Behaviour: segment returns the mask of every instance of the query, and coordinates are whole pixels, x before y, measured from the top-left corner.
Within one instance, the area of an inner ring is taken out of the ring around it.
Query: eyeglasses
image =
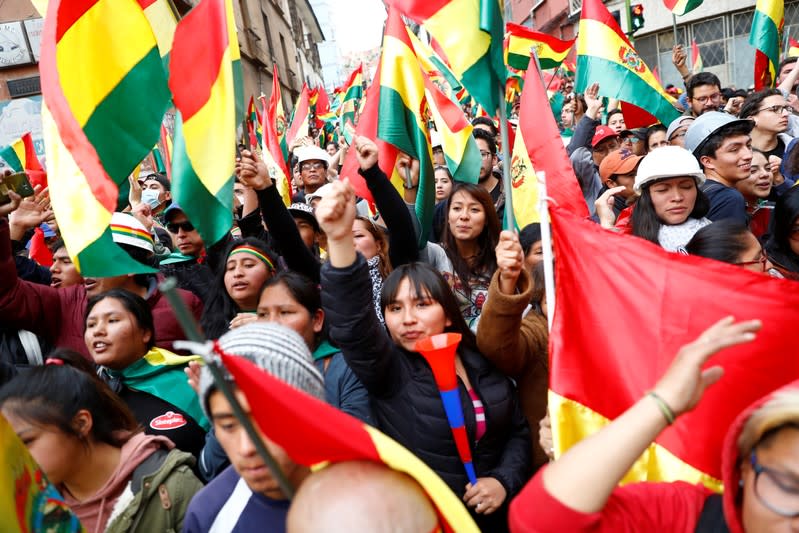
[[[704,104],[710,101],[714,103],[720,102],[722,94],[718,92],[710,95],[692,98],[691,99],[696,101],[702,104]]]
[[[748,261],[738,262],[734,264],[745,267],[748,266],[753,266],[759,264],[763,272],[767,271],[766,270],[766,264],[768,261],[768,257],[765,250],[761,249],[760,254],[756,260]]]
[[[755,451],[751,451],[750,462],[755,474],[754,491],[760,502],[771,511],[783,517],[799,517],[799,480],[785,473],[758,464]]]
[[[484,160],[485,159],[492,157],[494,155],[490,152],[486,151],[480,151],[481,156]]]
[[[634,136],[628,136],[622,139],[622,143],[635,144],[636,144],[642,140]]]
[[[196,229],[190,221],[184,221],[186,222],[174,223],[175,222],[166,224],[166,228],[170,233],[177,234],[181,229],[185,232],[190,232]]]
[[[781,115],[781,114],[786,113],[791,114],[793,110],[792,106],[786,105],[775,105],[763,108],[762,108],[757,112],[765,111],[769,111],[773,113]]]
[[[305,162],[300,165],[300,169],[303,170],[312,170],[310,169],[319,170],[323,168],[324,168],[324,163],[319,161],[315,161],[313,162]]]

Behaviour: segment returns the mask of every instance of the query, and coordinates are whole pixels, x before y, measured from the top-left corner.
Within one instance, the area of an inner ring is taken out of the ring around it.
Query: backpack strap
[[[723,508],[723,499],[721,494],[711,494],[705,501],[695,529],[695,533],[730,533],[724,517]]]

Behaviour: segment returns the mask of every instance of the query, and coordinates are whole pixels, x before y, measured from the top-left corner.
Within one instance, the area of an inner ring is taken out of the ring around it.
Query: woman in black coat
[[[380,301],[387,327],[382,327],[375,314],[370,312],[371,284],[365,259],[355,252],[351,228],[355,213],[355,196],[348,183],[337,182],[333,193],[325,197],[317,207],[317,217],[328,238],[329,262],[322,268],[322,297],[331,339],[340,347],[350,366],[369,392],[378,427],[413,452],[438,474],[471,510],[479,526],[486,531],[506,531],[507,504],[531,475],[530,436],[512,382],[488,363],[477,350],[474,336],[466,325],[453,295],[442,276],[427,264],[413,263],[397,268],[385,281]],[[461,403],[478,483],[470,485],[456,447],[437,386],[428,362],[412,348],[419,339],[445,332],[459,332],[463,337],[456,356],[456,367]],[[376,165],[377,151],[373,143],[356,144],[362,169]],[[470,393],[482,404],[483,418]]]

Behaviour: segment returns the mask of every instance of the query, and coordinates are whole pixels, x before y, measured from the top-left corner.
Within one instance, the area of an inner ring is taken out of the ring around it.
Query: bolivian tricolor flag
[[[650,70],[637,53],[601,0],[584,0],[582,10],[577,41],[577,72],[575,84],[575,92],[582,93],[594,82],[599,82],[601,95],[627,102],[645,110],[654,117],[650,124],[659,121],[664,124],[668,124],[680,115],[673,106],[674,99],[668,95],[657,81]]]
[[[499,0],[392,0],[387,2],[405,15],[423,25],[440,47],[454,73],[478,103],[495,114],[501,101],[504,90],[506,71],[503,56],[503,25],[502,8]]]
[[[755,54],[754,79],[755,90],[775,86],[777,74],[776,69],[779,61],[784,21],[784,0],[757,0],[749,38],[749,42],[756,50]]]
[[[411,452],[386,435],[331,406],[281,381],[244,358],[226,354],[221,357],[224,365],[234,378],[236,386],[243,392],[252,408],[252,415],[264,435],[284,449],[293,461],[316,470],[323,468],[329,463],[349,461],[372,461],[408,475],[424,489],[437,511],[443,532],[475,533],[479,530],[462,502],[434,472]]]
[[[270,176],[279,192],[284,204],[288,207],[291,203],[291,195],[290,174],[279,143],[279,138],[275,128],[275,124],[269,118],[279,104],[280,94],[279,89],[274,87],[277,83],[276,71],[273,80],[273,88],[268,105],[265,101],[265,96],[259,97],[264,108],[262,157]]]
[[[377,133],[379,138],[395,146],[420,162],[420,173],[416,205],[416,213],[422,228],[420,239],[420,246],[427,242],[427,233],[432,221],[434,205],[434,184],[432,160],[432,149],[430,145],[428,129],[423,117],[423,112],[426,105],[423,76],[404,22],[396,9],[390,7],[383,40],[381,60],[379,119]]]
[[[255,103],[254,97],[252,95],[248,104],[246,119],[245,118],[249,137],[250,146],[259,148],[263,145],[262,117]]]
[[[734,418],[752,402],[799,377],[799,359],[785,354],[794,354],[799,341],[799,295],[794,282],[777,279],[714,260],[665,252],[660,246],[631,236],[606,231],[590,221],[570,215],[559,208],[550,208],[556,258],[557,304],[550,339],[551,367],[549,405],[556,456],[608,424],[650,391],[669,367],[682,346],[698,338],[703,331],[727,315],[739,320],[758,319],[763,323],[755,341],[721,351],[713,357],[708,365],[719,365],[725,370],[721,380],[707,389],[697,407],[679,418],[662,432],[625,477],[624,481],[683,481],[702,484],[718,492],[722,486],[722,442]],[[602,306],[585,306],[584,302],[602,302]]]
[[[363,89],[362,64],[359,64],[358,68],[353,71],[344,86],[342,102],[340,109],[341,116],[340,120],[342,132],[348,144],[352,144],[352,137],[350,128],[344,126],[349,123],[354,127],[357,123],[356,118],[356,111],[363,96]]]
[[[453,180],[476,184],[479,177],[479,172],[482,161],[480,152],[472,133],[473,127],[457,104],[452,101],[425,75],[425,94],[436,128],[440,135],[446,163]]]
[[[425,43],[409,30],[408,34],[421,67],[424,72],[432,79],[440,78],[453,92],[461,89],[461,85],[452,71],[444,59],[439,56],[432,47]]]
[[[232,222],[232,190],[237,127],[236,96],[233,60],[238,57],[238,45],[233,17],[233,10],[229,0],[201,0],[178,24],[170,60],[170,85],[177,110],[172,179],[172,194],[175,201],[180,204],[208,247],[219,241],[230,229]]]
[[[40,69],[44,102],[42,113],[44,138],[48,161],[50,196],[63,238],[72,259],[84,276],[110,276],[154,270],[133,260],[113,242],[109,227],[111,215],[117,205],[118,187],[147,155],[157,140],[162,117],[169,104],[169,92],[155,37],[140,4],[135,0],[50,0],[42,38]]]
[[[518,70],[526,70],[531,57],[531,49],[535,49],[542,70],[558,67],[568,55],[576,39],[565,41],[544,33],[534,31],[517,24],[507,23],[506,28],[507,39],[506,56],[506,61],[509,66]]]
[[[588,217],[588,209],[567,154],[544,87],[541,82],[536,64],[532,63],[526,73],[525,86],[520,99],[519,122],[512,148],[511,168],[512,190],[505,194],[512,194],[512,204],[517,226],[521,229],[533,222],[540,222],[539,207],[539,186],[536,172],[542,172],[545,176],[547,194],[556,203],[577,216]]]
[[[32,185],[40,185],[43,187],[47,186],[47,177],[35,151],[34,144],[30,132],[26,132],[22,137],[14,141],[8,146],[0,149],[0,156],[6,163],[10,167],[17,172],[25,171]]]
[[[692,75],[703,71],[703,62],[701,56],[700,51],[695,39],[691,42],[691,49],[692,71],[691,69]]]
[[[307,85],[303,84],[302,90],[293,110],[286,136],[286,140],[287,146],[291,146],[296,139],[309,136],[310,93]]]
[[[693,10],[702,4],[703,0],[663,0],[665,7],[671,11],[675,16],[681,16]]]
[[[273,67],[273,76],[272,91],[270,96],[269,107],[266,113],[270,126],[274,127],[277,137],[277,141],[280,147],[283,157],[284,162],[288,163],[288,151],[286,138],[287,134],[288,126],[282,101],[282,97],[277,67],[276,63]]]

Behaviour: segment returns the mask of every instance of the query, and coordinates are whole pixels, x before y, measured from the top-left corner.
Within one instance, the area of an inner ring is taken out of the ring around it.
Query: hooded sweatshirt
[[[544,466],[511,503],[509,517],[511,532],[589,532],[648,531],[690,533],[695,531],[706,500],[713,492],[701,485],[694,485],[684,482],[667,483],[663,482],[632,483],[615,489],[601,511],[594,513],[582,513],[572,509],[549,494],[543,484]],[[741,508],[737,504],[740,487],[740,460],[737,447],[737,441],[749,416],[774,396],[777,392],[791,388],[799,388],[799,379],[761,398],[738,415],[726,434],[722,451],[723,505],[724,520],[730,533],[744,533],[741,517]]]
[[[172,449],[173,445],[168,438],[137,433],[133,436],[122,446],[119,462],[117,468],[105,484],[95,495],[84,501],[78,501],[71,495],[65,486],[58,487],[64,495],[65,501],[77,516],[84,527],[87,533],[94,533],[104,531],[118,499],[130,482],[135,469],[159,448]]]

